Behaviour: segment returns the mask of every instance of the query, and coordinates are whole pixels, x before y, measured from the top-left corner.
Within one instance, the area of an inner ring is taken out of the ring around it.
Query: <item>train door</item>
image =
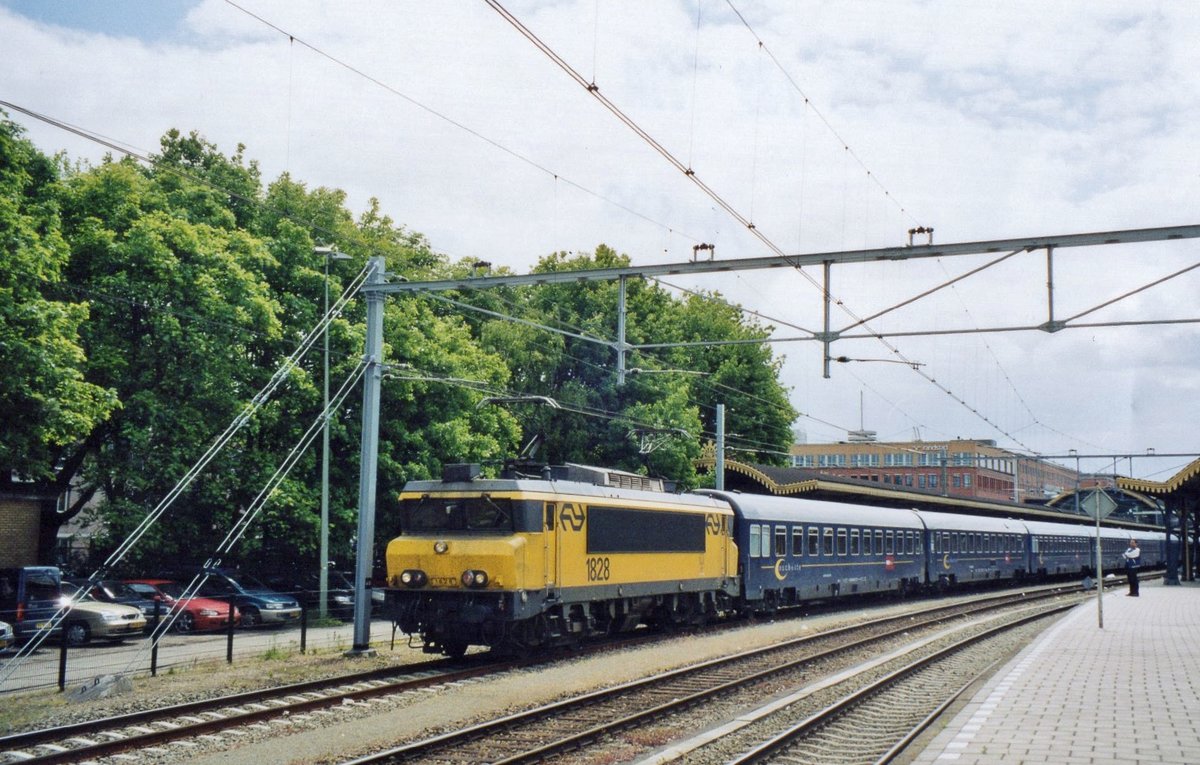
[[[543,584],[549,590],[556,586],[558,571],[560,566],[556,531],[557,525],[558,507],[556,502],[545,502],[544,507],[544,517],[542,538],[543,542]]]

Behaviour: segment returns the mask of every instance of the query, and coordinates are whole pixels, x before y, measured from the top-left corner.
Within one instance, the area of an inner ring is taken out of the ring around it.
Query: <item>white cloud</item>
[[[1058,2],[736,2],[768,47],[770,58],[723,2],[691,3],[600,2],[511,3],[513,13],[784,250],[805,252],[898,245],[916,222],[934,226],[941,242],[1192,223],[1200,184],[1193,127],[1200,122],[1200,6],[1190,3]],[[224,3],[208,0],[189,11],[179,34],[155,43],[38,25],[0,7],[8,57],[27,63],[0,73],[3,98],[150,151],[169,128],[199,131],[229,153],[241,141],[270,180],[286,169],[310,185],[343,187],[356,208],[375,195],[390,215],[456,256],[477,256],[522,270],[544,253],[610,244],[642,263],[685,260],[696,241],[715,242],[718,257],[760,256],[768,251],[493,12],[480,4],[244,1],[246,7],[294,36],[293,41]],[[900,338],[893,343],[969,404],[965,408],[900,364],[835,364],[832,381],[821,379],[820,347],[811,342],[779,345],[798,408],[843,427],[858,427],[860,391],[866,390],[866,426],[883,434],[1006,438],[968,410],[975,408],[1028,447],[1056,453],[1090,443],[1111,450],[1193,451],[1195,408],[1184,393],[1196,378],[1193,326]],[[1047,319],[1045,253],[1028,253],[871,325],[888,331],[1037,324]],[[1187,243],[1060,252],[1055,257],[1055,317],[1069,316],[1195,260],[1195,246]],[[985,261],[980,258],[834,268],[834,291],[859,315],[871,314]],[[693,279],[746,305],[812,329],[821,328],[819,293],[799,276],[774,271]],[[1191,274],[1099,312],[1089,321],[1189,317],[1198,276]],[[19,117],[42,149],[96,158],[103,149]],[[873,342],[841,341],[834,355],[882,357],[889,351]],[[843,435],[811,420],[805,424],[813,440]],[[406,96],[486,137],[482,139],[409,102]],[[779,66],[801,87],[821,114],[808,109]],[[821,121],[823,116],[854,152],[849,154]]]

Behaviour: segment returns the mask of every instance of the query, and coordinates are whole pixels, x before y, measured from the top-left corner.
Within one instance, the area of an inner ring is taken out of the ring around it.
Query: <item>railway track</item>
[[[721,761],[731,765],[784,762],[794,765],[882,765],[891,762],[902,751],[965,690],[990,671],[996,660],[988,644],[1032,623],[1057,615],[1073,606],[1065,605],[1042,610],[955,641],[933,653],[908,662],[853,690],[820,711],[792,724],[741,754]]]
[[[992,598],[986,602],[936,608],[918,615],[902,615],[822,633],[697,664],[603,690],[577,696],[441,735],[409,743],[353,760],[346,765],[375,765],[410,762],[513,764],[548,759],[601,741],[617,732],[683,713],[702,704],[707,708],[737,694],[762,697],[777,693],[779,688],[816,683],[868,662],[881,653],[904,652],[933,641],[931,635],[945,631],[948,622],[969,622],[999,611],[1029,608],[1031,603],[1061,594],[1049,593],[1039,596],[1020,595]],[[1079,599],[1071,596],[1069,605],[1054,608],[1073,608]]]
[[[488,675],[557,660],[554,656],[533,661],[494,662],[465,668],[441,659],[402,669],[389,669],[290,685],[7,736],[0,739],[0,765],[19,762],[40,765],[90,761],[120,753],[152,749],[173,741],[209,738],[223,731],[271,720],[361,704],[367,700],[401,695],[422,689],[434,691],[440,686],[483,678]],[[941,605],[918,612],[878,619],[796,641],[844,641],[844,635],[854,631],[861,636],[913,629],[918,620],[947,619],[1008,602],[1054,596],[1078,588],[1050,587],[1026,591],[1019,595],[1004,594],[978,599],[968,604]],[[666,695],[691,694],[686,680],[682,686],[661,692]],[[630,641],[638,643],[670,638],[658,636]],[[753,661],[754,652],[750,652],[742,662]],[[597,650],[613,650],[614,646],[605,644]],[[618,649],[630,644],[626,642],[615,645]],[[730,682],[752,682],[733,678]]]
[[[32,763],[36,765],[81,762],[124,752],[158,746],[172,741],[211,734],[234,727],[277,717],[350,704],[383,695],[403,693],[444,683],[461,682],[497,671],[506,665],[492,664],[462,669],[443,659],[424,663],[408,670],[384,669],[331,679],[317,680],[188,703],[12,735],[0,738],[0,763]]]

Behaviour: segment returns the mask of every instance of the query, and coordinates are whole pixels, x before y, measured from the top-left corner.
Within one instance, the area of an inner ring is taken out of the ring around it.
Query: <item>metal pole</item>
[[[364,376],[359,507],[354,614],[354,643],[347,656],[369,656],[375,654],[370,645],[370,615],[371,597],[368,585],[373,567],[374,526],[378,456],[380,386],[382,372],[382,332],[385,293],[369,288],[384,283],[384,260],[380,257],[372,257],[369,264],[370,274],[362,290],[367,306],[365,362],[367,366]]]
[[[323,393],[323,442],[321,480],[320,533],[319,560],[319,618],[324,621],[328,615],[328,601],[329,523],[329,471],[330,453],[329,410],[329,361],[330,353],[328,323],[323,330],[324,342]],[[324,306],[323,317],[327,317],[329,312],[329,269],[330,253],[324,253]]]
[[[714,472],[715,476],[714,487],[718,490],[724,490],[725,454],[725,404],[717,403],[716,408],[716,440]]]
[[[830,333],[831,329],[830,316],[831,261],[826,260],[823,264],[824,287],[822,296],[823,306],[823,332],[821,333],[823,349],[823,378],[827,379],[831,377],[830,370],[831,350]]]
[[[1103,598],[1104,586],[1102,556],[1102,545],[1100,519],[1100,513],[1097,509],[1096,516],[1097,566],[1097,589],[1098,625],[1099,629],[1103,629],[1104,625],[1103,620]]]
[[[616,349],[617,353],[617,385],[624,385],[626,376],[626,352],[627,348],[626,341],[626,309],[627,287],[625,275],[618,278],[618,304]]]

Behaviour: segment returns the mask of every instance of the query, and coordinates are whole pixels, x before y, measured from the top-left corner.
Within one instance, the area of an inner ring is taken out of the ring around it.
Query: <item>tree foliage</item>
[[[108,159],[94,167],[74,167],[38,153],[13,123],[0,119],[0,414],[0,466],[37,479],[45,491],[60,494],[74,481],[74,506],[46,517],[47,536],[91,501],[106,531],[91,562],[97,563],[149,514],[254,398],[372,257],[382,258],[388,272],[416,280],[465,275],[473,265],[448,262],[420,235],[389,218],[375,199],[355,218],[342,191],[308,187],[286,174],[264,187],[257,167],[240,147],[228,157],[198,134],[167,133],[152,164]],[[647,369],[618,385],[613,354],[619,287],[610,281],[450,295],[492,312],[471,312],[436,295],[387,299],[376,528],[381,539],[395,531],[394,499],[406,480],[435,476],[445,462],[501,463],[536,433],[545,436],[544,458],[614,466],[697,483],[694,461],[713,432],[715,403],[729,404],[729,429],[762,460],[786,446],[794,413],[777,381],[778,362],[761,342],[769,329],[745,321],[736,309],[702,297],[678,297],[649,282],[628,282],[628,343],[737,339],[748,344],[632,353],[628,365]],[[211,462],[134,551],[124,566],[143,573],[206,559],[232,526],[259,504],[259,493],[322,411],[323,344],[320,340],[274,395]],[[262,566],[315,565],[319,534],[321,444],[319,436],[269,498],[233,556]],[[331,559],[348,568],[358,501],[361,387],[357,385],[330,416]],[[355,299],[328,326],[330,385],[333,395],[359,372],[365,333],[365,304]],[[602,245],[591,255],[552,254],[539,261],[540,272],[628,265],[629,259]],[[479,406],[483,396],[498,394],[540,395],[555,398],[564,408]],[[640,454],[638,431],[658,430],[657,449]],[[333,245],[352,260],[335,259],[314,246]]]

